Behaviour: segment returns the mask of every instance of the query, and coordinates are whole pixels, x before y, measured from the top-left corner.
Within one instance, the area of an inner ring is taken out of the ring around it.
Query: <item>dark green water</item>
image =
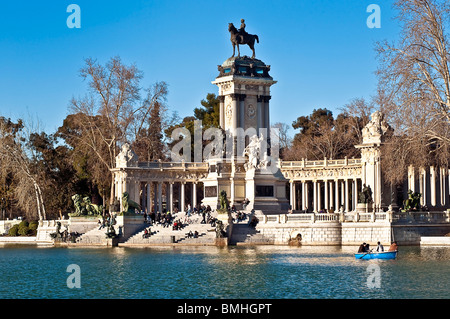
[[[82,299],[101,298],[214,299],[222,298],[241,299],[291,299],[304,298],[325,299],[344,298],[355,299],[418,298],[423,299],[450,298],[450,248],[401,247],[397,260],[355,260],[352,247],[283,247],[271,246],[218,248],[214,247],[180,248],[43,248],[12,246],[5,246],[0,249],[0,298],[73,298]],[[81,288],[69,288],[66,281],[73,272],[67,272],[67,267],[72,264],[79,265],[79,281]],[[379,285],[370,287],[367,282],[375,267],[378,271]]]

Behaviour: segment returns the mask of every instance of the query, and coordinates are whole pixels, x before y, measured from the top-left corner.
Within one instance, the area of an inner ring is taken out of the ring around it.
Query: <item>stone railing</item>
[[[290,161],[281,161],[281,169],[305,168],[329,167],[333,168],[334,167],[358,166],[362,165],[361,164],[361,159],[347,159],[349,158],[334,160],[330,160],[325,158],[324,160],[312,160]]]
[[[450,223],[450,211],[433,211],[427,212],[423,212],[396,212],[393,217],[393,222],[396,223],[429,223],[427,224],[434,223]]]
[[[389,212],[364,213],[355,212],[351,213],[326,213],[324,214],[308,213],[263,215],[257,216],[260,222],[265,223],[279,223],[300,222],[309,223],[332,222],[344,222],[371,223],[375,222],[412,223],[450,223],[450,212],[446,211],[436,212],[411,212],[405,213],[391,212]]]
[[[204,162],[139,162],[138,167],[141,168],[167,170],[173,169],[184,170],[196,170],[194,169],[207,170],[208,168],[208,163]]]

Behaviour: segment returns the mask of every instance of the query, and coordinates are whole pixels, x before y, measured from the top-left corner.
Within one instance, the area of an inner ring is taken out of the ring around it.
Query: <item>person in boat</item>
[[[388,252],[389,251],[397,251],[398,249],[398,247],[396,241],[394,241],[389,248]]]
[[[370,253],[371,252],[370,248],[370,244],[366,244],[365,247],[365,251],[366,253]]]
[[[378,240],[377,247],[376,251],[379,252],[384,252],[384,248],[382,244],[381,244]]]
[[[362,253],[365,252],[365,247],[366,243],[363,243],[359,246],[358,253]]]

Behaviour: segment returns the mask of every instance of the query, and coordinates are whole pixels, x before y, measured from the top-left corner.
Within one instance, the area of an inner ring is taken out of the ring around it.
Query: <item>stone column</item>
[[[345,212],[349,212],[350,211],[349,202],[349,180],[347,179],[345,179]]]
[[[244,129],[245,131],[245,101],[246,95],[244,94],[240,94],[239,97],[239,122],[238,127],[240,127]]]
[[[264,96],[264,124],[267,129],[267,134],[268,134],[267,138],[270,138],[270,117],[269,106],[269,102],[271,98],[271,96]]]
[[[301,187],[302,194],[301,199],[302,200],[301,205],[301,209],[304,210],[305,210],[306,207],[305,202],[305,187],[306,189],[305,185],[305,181],[302,181],[301,184],[302,189]]]
[[[414,192],[415,192],[415,175],[414,168],[411,164],[408,168],[408,191],[410,190]]]
[[[423,206],[427,206],[427,176],[426,169],[422,167],[421,169],[421,173],[422,187],[421,192],[422,196],[421,197]]]
[[[329,209],[328,192],[328,182],[326,179],[324,182],[324,209],[328,210]]]
[[[159,212],[163,213],[161,212],[163,211],[162,204],[162,182],[160,181],[159,180],[157,185],[158,187],[158,191],[157,195],[158,199],[158,208]]]
[[[180,185],[181,189],[181,193],[180,210],[181,212],[185,212],[185,182],[182,181]]]
[[[314,212],[317,212],[318,211],[317,198],[317,182],[315,179],[313,182],[313,206]]]
[[[221,128],[224,129],[225,129],[225,113],[224,104],[225,96],[221,95],[218,96],[218,97],[220,104],[219,108],[220,110],[220,119],[219,123]]]
[[[440,167],[440,190],[441,206],[445,206],[446,204],[446,172],[444,168]]]
[[[152,209],[150,208],[152,207],[151,188],[152,182],[147,182],[147,206],[146,204],[147,209],[147,213],[151,213]]]
[[[320,211],[322,208],[321,203],[322,205],[321,200],[321,183],[319,180],[317,183],[317,212],[321,212]]]
[[[340,207],[339,206],[339,181],[337,180],[335,180],[335,211],[338,212]]]
[[[171,181],[169,184],[169,195],[170,193],[169,200],[169,208],[172,215],[173,213],[173,186],[174,182]]]
[[[306,212],[309,208],[309,187],[308,182],[304,181],[304,209]]]
[[[292,180],[290,180],[290,205],[292,210],[294,210],[294,186],[293,188],[294,181]]]
[[[436,206],[436,173],[435,168],[434,166],[430,166],[430,192],[431,206]]]
[[[192,209],[197,206],[197,192],[196,185],[197,187],[197,182],[193,182],[193,186],[192,203]]]
[[[297,209],[297,188],[294,180],[293,183],[293,193],[294,197],[293,201],[293,205],[292,209],[295,210]]]
[[[231,125],[231,129],[230,127],[233,136],[236,136],[236,131],[238,124],[238,101],[239,95],[237,94],[230,94],[231,100],[232,98],[231,105],[232,112]]]
[[[259,129],[263,127],[263,111],[262,107],[263,100],[263,96],[257,96],[257,132],[259,137]]]
[[[329,197],[330,195],[329,202],[329,209],[334,208],[334,204],[333,187],[333,181],[330,181],[329,186]]]

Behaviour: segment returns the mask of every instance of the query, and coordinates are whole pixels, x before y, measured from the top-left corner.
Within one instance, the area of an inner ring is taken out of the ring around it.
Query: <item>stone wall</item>
[[[394,240],[403,245],[419,245],[422,236],[443,236],[450,232],[450,223],[446,222],[422,224],[420,223],[396,225],[386,212],[384,216],[380,213],[370,217],[362,215],[355,218],[354,214],[348,216],[336,214],[299,214],[271,216],[258,216],[259,222],[255,228],[251,228],[246,225],[235,225],[230,243],[237,244],[247,244],[251,245],[264,244],[286,245],[294,242],[299,242],[303,245],[341,245],[358,246],[364,242],[374,245],[379,241],[384,245],[390,245]]]

